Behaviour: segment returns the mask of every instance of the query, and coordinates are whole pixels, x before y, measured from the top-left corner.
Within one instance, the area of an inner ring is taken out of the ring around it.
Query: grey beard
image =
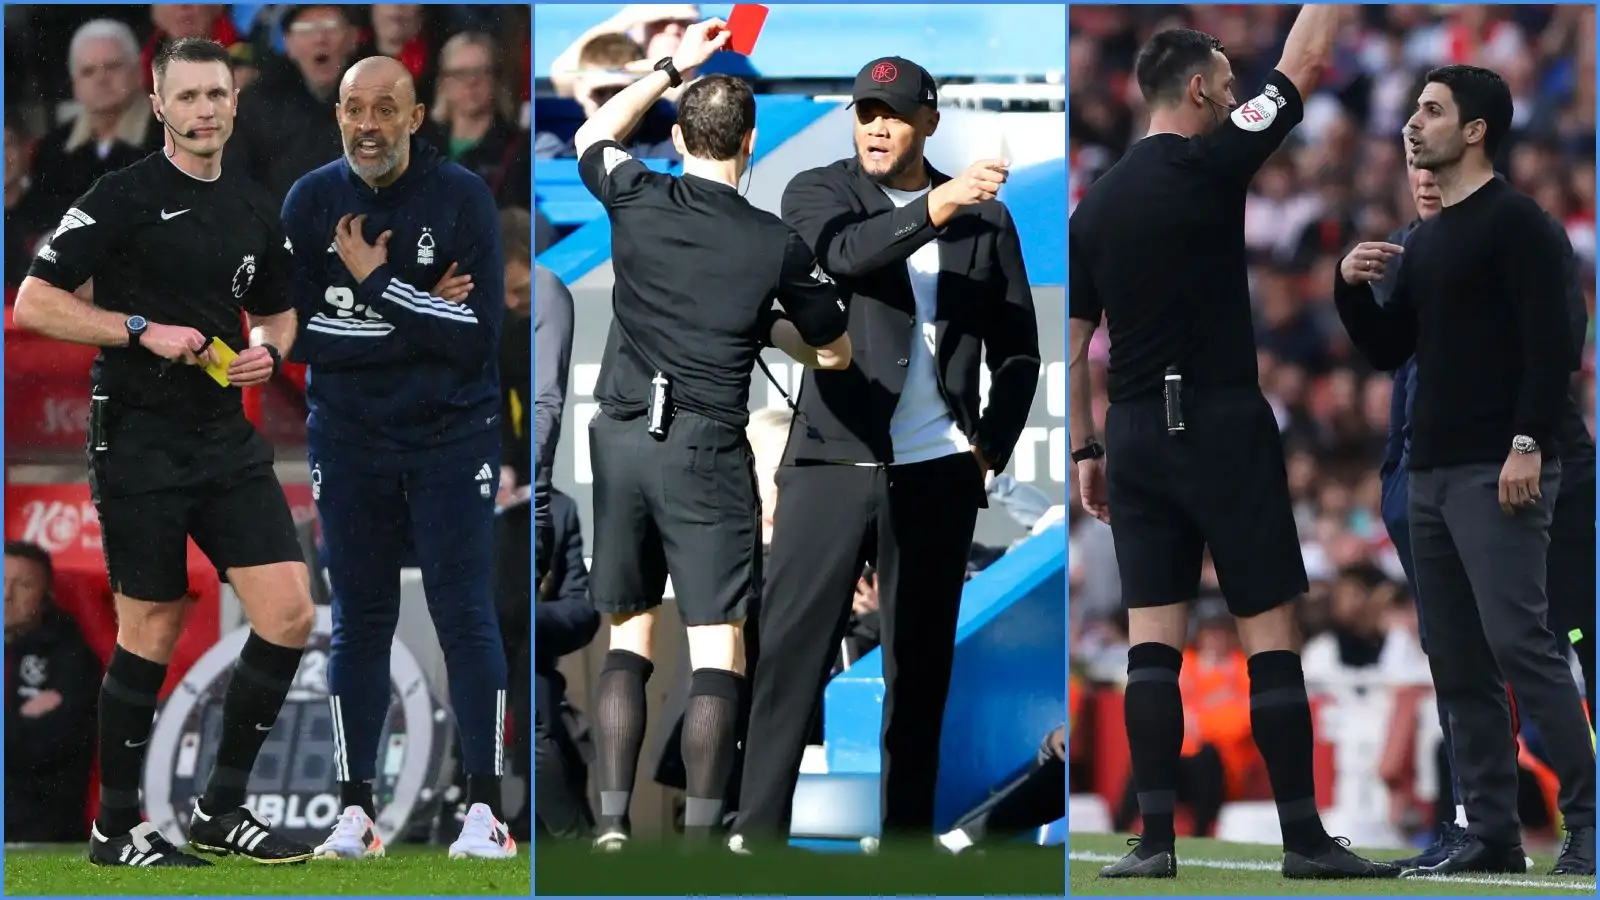
[[[346,158],[352,169],[364,179],[379,179],[391,173],[398,167],[403,147],[399,145],[391,145],[379,159],[371,162],[361,161],[355,154],[354,144],[345,146]]]

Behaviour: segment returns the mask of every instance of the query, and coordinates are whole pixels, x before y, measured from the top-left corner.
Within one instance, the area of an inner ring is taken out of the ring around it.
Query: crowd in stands
[[[1390,414],[1390,376],[1371,369],[1349,345],[1330,298],[1338,261],[1356,241],[1381,240],[1414,217],[1400,139],[1421,74],[1438,64],[1467,63],[1491,67],[1506,77],[1516,102],[1513,128],[1497,163],[1501,173],[1563,223],[1585,270],[1591,331],[1576,394],[1594,432],[1595,76],[1594,9],[1575,6],[1350,6],[1333,67],[1306,105],[1306,118],[1250,187],[1245,219],[1261,387],[1276,411],[1288,456],[1289,481],[1312,591],[1300,604],[1306,680],[1328,703],[1318,734],[1334,745],[1326,780],[1339,776],[1326,801],[1352,806],[1403,840],[1442,817],[1422,808],[1435,801],[1449,805],[1416,742],[1438,740],[1432,711],[1415,714],[1432,689],[1409,589],[1381,519],[1379,470]],[[1192,26],[1223,41],[1243,99],[1252,96],[1278,58],[1294,7],[1269,5],[1212,7],[1073,6],[1070,10],[1070,202],[1145,134],[1144,104],[1130,69],[1139,46],[1159,29]],[[1268,797],[1249,783],[1260,765],[1251,745],[1242,657],[1215,615],[1201,612],[1184,672],[1185,703],[1191,714],[1185,765],[1209,770],[1208,787],[1189,800],[1196,825],[1210,826],[1222,801]],[[1074,714],[1093,718],[1095,687],[1125,680],[1127,637],[1110,530],[1078,509],[1074,482],[1069,541]],[[1103,793],[1116,825],[1128,827],[1119,784],[1109,783],[1093,729],[1121,729],[1118,721],[1095,720],[1074,736],[1075,789]],[[1091,347],[1097,421],[1104,422],[1106,333]],[[1343,728],[1359,692],[1383,698],[1362,707],[1377,729]],[[1217,584],[1207,562],[1202,591],[1215,594]],[[1364,781],[1377,792],[1358,796],[1353,781]]]

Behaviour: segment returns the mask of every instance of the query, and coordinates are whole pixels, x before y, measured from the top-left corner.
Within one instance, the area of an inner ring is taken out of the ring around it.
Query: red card
[[[728,48],[741,55],[749,56],[753,51],[762,28],[769,12],[766,6],[759,4],[735,4],[727,21],[727,27],[730,33]]]

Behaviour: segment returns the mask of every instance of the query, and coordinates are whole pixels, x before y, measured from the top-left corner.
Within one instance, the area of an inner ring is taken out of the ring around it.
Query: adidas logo
[[[486,482],[494,480],[494,475],[486,462],[478,471],[474,481],[481,482]]]
[[[337,253],[336,243],[330,242],[327,251],[328,254],[333,254]]]

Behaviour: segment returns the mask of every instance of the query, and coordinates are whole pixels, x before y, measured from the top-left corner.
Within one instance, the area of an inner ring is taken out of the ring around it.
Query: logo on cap
[[[898,69],[891,63],[883,62],[874,66],[871,72],[871,77],[874,82],[881,83],[890,83],[895,81],[898,76]]]

